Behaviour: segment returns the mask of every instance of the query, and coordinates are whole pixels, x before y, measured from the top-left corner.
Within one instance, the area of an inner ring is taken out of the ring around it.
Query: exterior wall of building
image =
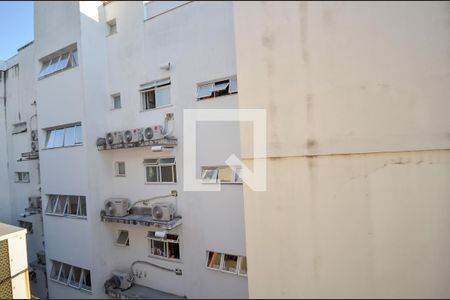
[[[44,215],[48,271],[51,271],[51,259],[91,270],[92,293],[88,294],[49,280],[49,297],[105,297],[103,286],[114,270],[128,271],[133,261],[143,260],[172,268],[182,268],[183,276],[143,265],[136,265],[135,269],[146,273],[146,277],[136,279],[138,284],[186,297],[247,297],[247,278],[206,269],[206,250],[245,256],[245,240],[242,185],[228,185],[219,193],[183,192],[182,124],[183,108],[236,108],[238,104],[236,94],[200,102],[196,101],[197,84],[236,75],[232,10],[232,3],[189,3],[145,21],[143,2],[125,3],[118,1],[103,6],[99,3],[56,3],[36,2],[35,7],[35,78],[41,67],[40,59],[73,43],[77,43],[79,66],[36,81],[38,105],[43,205],[45,209],[50,194],[85,195],[87,204],[87,219],[81,219]],[[178,213],[182,216],[182,225],[172,231],[180,235],[181,261],[175,262],[149,257],[148,228],[138,226],[101,223],[100,212],[104,207],[104,201],[110,197],[124,197],[134,202],[140,199],[168,194],[172,190],[177,190]],[[174,136],[178,138],[178,146],[169,152],[154,153],[148,147],[105,151],[97,151],[96,138],[105,136],[107,132],[164,124],[164,118],[169,112],[174,114]],[[225,165],[225,159],[232,153],[240,154],[239,125],[221,126],[214,124],[202,124],[199,128],[198,178],[201,166],[214,165]],[[177,157],[177,184],[145,184],[145,170],[142,160],[163,156]],[[140,84],[170,77],[171,106],[141,112]],[[47,128],[81,121],[83,132],[83,145],[67,148],[45,149]],[[115,245],[118,230],[129,230],[131,246],[123,247]],[[124,161],[126,165],[126,177],[114,177],[114,161]],[[111,94],[121,93],[122,109],[111,110]],[[114,17],[117,23],[117,33],[108,36],[106,22]],[[171,62],[171,71],[160,70],[160,65]]]
[[[31,151],[31,131],[37,129],[36,103],[34,69],[34,47],[32,43],[20,49],[17,55],[9,59],[6,63],[2,86],[6,101],[2,101],[2,105],[6,104],[2,109],[2,127],[4,135],[2,139],[4,159],[1,161],[5,163],[2,173],[1,181],[8,184],[2,190],[2,221],[15,225],[19,225],[19,221],[27,222],[32,224],[32,229],[27,233],[28,262],[33,262],[37,260],[37,252],[44,251],[44,237],[41,213],[33,214],[26,213],[25,209],[29,207],[29,197],[40,197],[39,159],[28,160],[21,155]],[[36,272],[37,280],[30,282],[32,294],[38,297],[47,297],[47,292],[45,274],[41,271],[29,269]],[[17,182],[16,172],[29,172],[29,182]],[[22,122],[26,122],[26,132],[14,133],[14,125]]]
[[[448,74],[450,43],[448,36],[448,3],[317,3],[301,2],[279,3],[272,2],[250,3],[234,3],[237,68],[240,87],[239,106],[243,108],[263,108],[267,110],[267,192],[254,192],[244,186],[247,252],[249,268],[249,296],[253,298],[268,297],[389,297],[449,297],[450,291],[445,281],[449,276],[449,168],[449,120],[447,116],[450,80]],[[244,125],[241,129],[241,155],[250,163],[252,159],[251,132]]]

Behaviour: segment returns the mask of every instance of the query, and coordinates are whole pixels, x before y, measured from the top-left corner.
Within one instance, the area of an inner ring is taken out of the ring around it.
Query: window
[[[12,134],[16,134],[26,132],[27,130],[27,126],[26,122],[23,122],[19,123],[13,124],[13,127]]]
[[[46,214],[49,215],[66,216],[79,217],[83,218],[87,216],[86,205],[86,196],[58,195],[49,195],[46,210]]]
[[[146,3],[145,4],[145,19],[149,19],[157,16],[174,9],[185,4],[189,3],[189,1],[150,1]]]
[[[27,233],[30,234],[34,233],[33,232],[33,224],[30,222],[19,220],[18,222],[19,227],[21,227],[27,229]]]
[[[146,84],[141,86],[140,93],[141,91],[142,110],[144,111],[152,109],[166,106],[170,105],[170,78],[165,80],[161,80]]]
[[[157,159],[145,159],[143,163],[145,167],[146,173],[146,183],[153,183],[157,182],[166,183],[176,183],[176,163],[175,158],[161,158]]]
[[[129,235],[128,231],[124,230],[119,230],[117,239],[116,240],[116,244],[122,246],[129,246]]]
[[[20,183],[29,183],[30,181],[29,172],[15,172],[15,182]]]
[[[229,79],[203,84],[198,85],[197,92],[197,100],[203,100],[209,98],[217,97],[225,95],[233,94],[238,92],[237,87],[237,78],[231,78]]]
[[[150,253],[148,255],[161,257],[171,259],[180,259],[180,252],[178,235],[172,234],[166,234],[164,231],[162,235],[158,234],[161,232],[155,233],[157,232],[150,231],[148,234]]]
[[[111,96],[112,100],[112,109],[120,109],[121,107],[121,99],[120,94],[116,94]]]
[[[82,268],[63,263],[53,260],[51,260],[52,265],[50,275],[50,279],[54,281],[71,287],[76,289],[80,289],[91,293],[91,286],[90,271]]]
[[[81,145],[83,141],[82,140],[82,129],[80,124],[74,125],[63,128],[52,129],[47,131],[47,141],[46,148],[48,149],[52,148],[65,147],[77,145]]]
[[[202,167],[202,182],[205,183],[242,183],[241,174],[241,167],[235,167],[235,172],[231,167],[227,166],[207,167]]]
[[[224,272],[233,274],[237,274],[243,276],[247,276],[247,260],[245,256],[241,256],[221,253],[212,251],[207,251],[207,268]]]
[[[125,162],[115,162],[115,176],[118,177],[125,177]]]
[[[111,35],[117,33],[117,28],[116,19],[113,19],[107,22],[108,35]]]
[[[39,74],[39,79],[43,78],[54,73],[77,66],[78,65],[77,48],[69,50],[63,51],[62,52],[58,51],[58,54],[50,55],[50,58],[42,60],[42,67]]]

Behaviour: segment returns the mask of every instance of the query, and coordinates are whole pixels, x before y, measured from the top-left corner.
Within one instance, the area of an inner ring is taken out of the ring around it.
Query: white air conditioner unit
[[[131,287],[133,283],[133,280],[130,274],[131,273],[119,271],[113,271],[113,277],[116,277],[116,281],[118,278],[118,280],[117,284],[119,289],[124,290],[125,290]]]
[[[110,198],[106,200],[105,201],[105,207],[104,211],[106,216],[121,217],[128,215],[129,201],[128,199],[124,198]]]
[[[123,133],[124,141],[127,143],[133,143],[140,142],[144,140],[143,131],[141,128],[135,128],[137,129],[125,130]]]
[[[163,127],[160,125],[156,125],[154,126],[143,128],[143,133],[145,141],[146,140],[152,140],[161,139],[163,136]]]
[[[37,130],[31,130],[31,140],[33,141],[37,141],[38,139],[38,137]]]
[[[37,152],[39,149],[39,145],[37,140],[33,140],[32,142],[31,140],[31,146],[30,144],[31,150],[31,152]]]
[[[123,134],[121,131],[117,131],[115,132],[110,132],[106,134],[106,143],[109,145],[118,144],[123,143]]]
[[[174,219],[176,210],[175,209],[174,205],[170,203],[156,203],[152,205],[152,217],[154,220],[163,221],[170,221]]]

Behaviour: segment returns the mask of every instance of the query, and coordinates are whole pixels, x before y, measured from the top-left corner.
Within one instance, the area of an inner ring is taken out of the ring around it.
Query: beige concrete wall
[[[326,2],[234,2],[235,30],[240,108],[265,108],[267,112],[268,169],[267,192],[254,192],[245,186],[244,194],[249,274],[249,294],[251,298],[281,297],[342,298],[347,297],[394,298],[415,297],[450,298],[450,184],[450,119],[447,115],[450,108],[450,36],[449,32],[450,6],[448,2],[380,2],[374,3]],[[241,126],[241,153],[250,165],[252,155],[252,128],[246,124]]]

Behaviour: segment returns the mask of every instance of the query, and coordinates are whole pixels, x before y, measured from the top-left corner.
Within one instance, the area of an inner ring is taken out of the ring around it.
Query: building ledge
[[[175,138],[165,138],[161,139],[149,140],[139,142],[131,143],[121,143],[110,145],[107,144],[103,145],[98,145],[97,147],[98,151],[111,150],[142,147],[151,146],[164,146],[167,148],[172,148],[177,145],[177,139]]]
[[[128,289],[123,291],[118,288],[108,288],[104,291],[108,296],[119,299],[186,299],[186,297],[183,297],[161,291],[157,290],[147,287],[135,284]]]
[[[18,161],[30,160],[35,159],[39,159],[39,153],[38,151],[35,151],[31,152],[26,152],[21,154],[21,158]]]
[[[123,217],[102,216],[100,221],[104,222],[119,223],[133,225],[137,225],[149,227],[152,227],[156,229],[170,230],[182,224],[180,215],[176,217],[170,221],[159,221],[155,220],[149,215],[141,215],[131,214]]]

